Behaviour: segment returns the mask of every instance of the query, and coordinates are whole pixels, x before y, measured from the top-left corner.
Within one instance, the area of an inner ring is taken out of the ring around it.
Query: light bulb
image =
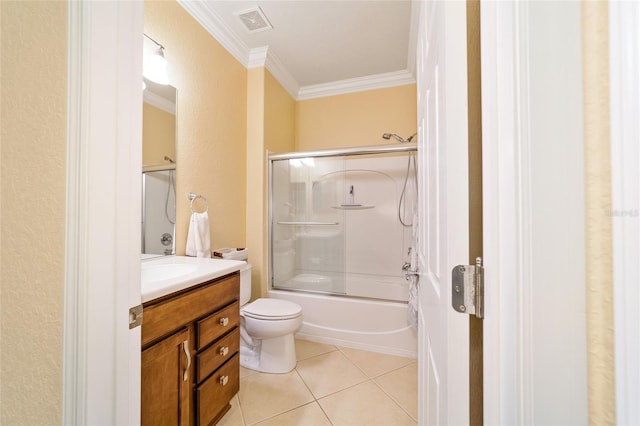
[[[167,73],[167,62],[164,56],[162,48],[158,48],[154,54],[145,56],[143,63],[143,74],[145,78],[161,85],[168,85],[169,83]]]

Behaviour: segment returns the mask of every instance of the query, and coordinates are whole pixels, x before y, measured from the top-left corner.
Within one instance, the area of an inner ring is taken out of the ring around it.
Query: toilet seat
[[[267,320],[279,320],[296,318],[301,315],[302,309],[298,304],[289,301],[269,298],[261,298],[241,308],[241,312],[244,316],[256,319]]]

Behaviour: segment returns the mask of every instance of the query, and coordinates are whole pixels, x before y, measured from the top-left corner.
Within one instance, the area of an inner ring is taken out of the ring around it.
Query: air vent
[[[243,24],[249,33],[254,33],[272,29],[273,27],[259,6],[254,8],[234,13]]]

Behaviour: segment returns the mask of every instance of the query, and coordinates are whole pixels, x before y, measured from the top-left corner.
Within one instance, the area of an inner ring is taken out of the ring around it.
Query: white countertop
[[[143,303],[190,287],[240,270],[247,263],[242,261],[206,258],[199,258],[184,256],[163,256],[144,260],[141,264],[141,297]]]

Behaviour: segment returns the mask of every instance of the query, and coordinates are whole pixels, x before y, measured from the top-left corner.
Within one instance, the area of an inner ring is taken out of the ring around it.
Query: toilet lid
[[[303,309],[297,304],[289,301],[269,298],[260,298],[242,308],[243,315],[258,319],[287,319],[294,318],[300,315]]]

